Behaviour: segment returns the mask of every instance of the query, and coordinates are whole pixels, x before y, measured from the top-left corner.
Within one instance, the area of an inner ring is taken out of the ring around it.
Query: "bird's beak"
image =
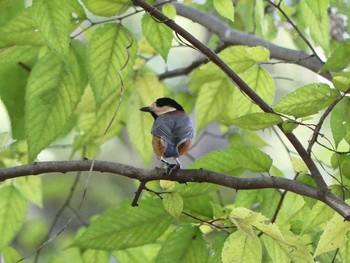
[[[143,107],[139,109],[140,111],[149,112],[153,112],[153,111],[152,107],[148,106],[147,107]]]

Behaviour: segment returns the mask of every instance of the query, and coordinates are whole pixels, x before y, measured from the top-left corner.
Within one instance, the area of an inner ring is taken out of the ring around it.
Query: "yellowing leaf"
[[[173,19],[176,17],[176,10],[174,6],[170,4],[166,4],[162,6],[162,11],[168,18]]]
[[[262,247],[259,238],[253,239],[249,238],[247,235],[240,231],[236,231],[227,238],[224,244],[222,251],[222,263],[243,262],[262,262]]]
[[[284,244],[290,245],[288,241],[284,238],[277,225],[271,222],[268,218],[264,216],[260,213],[255,212],[243,207],[239,207],[232,210],[229,217],[237,226],[239,228],[243,231],[250,236],[255,237],[255,235],[252,231],[253,227],[261,231],[275,240]]]
[[[350,229],[350,222],[344,221],[344,218],[342,217],[337,213],[335,213],[331,220],[330,220],[325,228],[325,229],[321,236],[314,254],[314,258],[323,253],[325,253],[334,250],[343,246],[347,240],[347,235],[346,235]]]
[[[222,16],[231,20],[232,21],[234,21],[234,9],[233,2],[230,0],[213,0],[214,7],[218,13]]]
[[[292,164],[294,171],[301,173],[306,173],[308,170],[308,168],[302,159],[298,157],[294,157],[290,158],[292,159]]]

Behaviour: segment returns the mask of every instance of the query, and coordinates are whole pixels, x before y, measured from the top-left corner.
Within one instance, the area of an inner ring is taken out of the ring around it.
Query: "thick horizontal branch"
[[[276,59],[299,65],[304,67],[328,79],[331,79],[330,73],[325,72],[319,73],[323,63],[313,56],[303,51],[295,50],[279,46],[253,34],[243,33],[232,28],[218,18],[211,14],[180,3],[173,3],[178,15],[189,19],[201,25],[210,31],[217,34],[222,42],[224,42],[229,45],[263,46],[270,51],[270,57]]]
[[[93,171],[98,172],[114,174],[145,182],[157,180],[168,180],[177,181],[182,183],[189,182],[203,182],[210,183],[238,190],[260,189],[267,188],[281,189],[322,201],[349,221],[350,219],[350,206],[338,197],[329,191],[324,195],[318,195],[318,189],[292,180],[278,177],[269,177],[249,178],[235,177],[216,172],[201,169],[181,170],[173,173],[170,178],[166,174],[164,169],[157,168],[153,170],[136,168],[128,165],[103,161],[77,160],[79,161],[62,161],[40,162],[20,166],[9,168],[4,168],[0,169],[0,181],[24,176],[45,174],[46,173],[64,173],[78,171],[90,171],[93,163]]]

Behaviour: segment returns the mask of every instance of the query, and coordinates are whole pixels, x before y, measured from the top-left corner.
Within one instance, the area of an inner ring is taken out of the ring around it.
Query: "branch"
[[[216,172],[200,169],[193,169],[179,170],[171,175],[171,179],[166,174],[165,169],[157,168],[153,170],[136,168],[131,166],[122,164],[96,160],[94,163],[94,172],[110,173],[138,180],[145,183],[150,181],[159,180],[170,180],[183,183],[190,182],[203,182],[210,183],[238,190],[246,190],[272,188],[281,189],[322,201],[341,215],[348,221],[350,221],[350,206],[337,196],[330,192],[325,193],[325,195],[319,195],[318,189],[293,180],[277,177],[244,178],[231,176]],[[56,172],[63,173],[78,171],[89,171],[92,164],[92,160],[78,160],[76,161],[61,161],[39,162],[29,164],[10,168],[4,168],[0,169],[0,181],[25,176]]]
[[[153,6],[142,0],[133,0],[133,4],[141,7],[160,22],[163,23],[173,30],[196,48],[204,55],[206,56],[226,74],[240,89],[243,92],[256,104],[265,112],[270,113],[275,113],[271,107],[234,71],[216,54],[209,48],[187,31],[159,11]],[[320,190],[320,194],[323,195],[329,190],[321,174],[310,156],[297,138],[293,133],[284,133],[283,130],[282,125],[278,125],[278,126],[295,148],[309,169],[313,178]]]
[[[326,72],[319,73],[320,69],[324,64],[314,56],[302,51],[299,51],[281,47],[270,42],[260,37],[235,30],[225,23],[209,13],[178,3],[172,3],[176,9],[178,15],[182,16],[202,25],[210,31],[216,33],[223,42],[230,45],[262,46],[269,50],[271,58],[297,64],[306,68],[328,79],[331,79],[330,73]],[[139,0],[133,2],[139,6]]]

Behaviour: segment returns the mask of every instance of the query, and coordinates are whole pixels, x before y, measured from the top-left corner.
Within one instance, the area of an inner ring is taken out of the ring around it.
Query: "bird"
[[[173,171],[181,168],[181,164],[179,160],[179,157],[185,154],[190,148],[194,135],[193,125],[189,117],[185,112],[183,108],[179,103],[172,99],[167,97],[159,98],[149,106],[140,108],[141,111],[151,113],[154,119],[154,122],[151,130],[152,138],[152,144],[155,155],[161,161],[166,164],[168,174],[171,174]],[[165,158],[175,158],[176,164],[168,162]]]

